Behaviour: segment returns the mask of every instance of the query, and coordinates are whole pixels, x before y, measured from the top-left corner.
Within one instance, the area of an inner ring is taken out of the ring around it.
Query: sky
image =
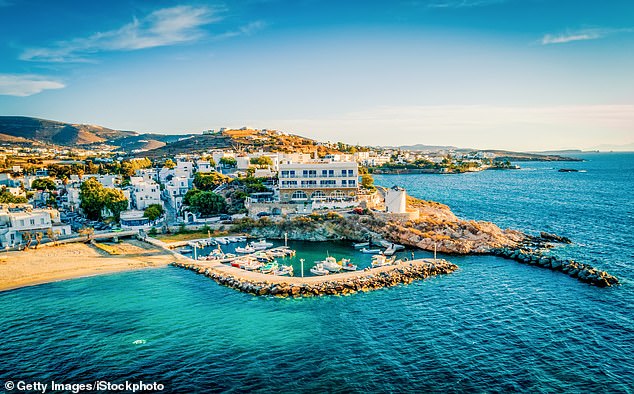
[[[241,126],[282,130],[324,141],[340,141],[353,144],[390,146],[420,144],[531,151],[565,149],[634,149],[634,0],[401,0],[383,1],[251,0],[216,2],[192,1],[46,1],[0,0],[0,115],[23,115],[74,123],[95,124],[117,129],[171,134]]]

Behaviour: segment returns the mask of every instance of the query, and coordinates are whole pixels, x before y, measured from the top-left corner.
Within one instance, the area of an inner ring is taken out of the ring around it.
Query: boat
[[[386,256],[382,255],[377,255],[373,256],[371,265],[372,267],[373,268],[390,265],[395,262],[395,257],[390,258],[386,258]]]
[[[329,273],[329,271],[325,269],[321,263],[316,263],[315,266],[310,269],[310,272],[315,275],[320,276],[328,275]]]
[[[337,261],[334,257],[330,256],[328,256],[325,260],[318,262],[322,265],[324,269],[328,270],[330,272],[337,272],[341,270],[341,265],[337,263]]]
[[[262,250],[273,246],[273,244],[269,242],[268,243],[265,239],[261,239],[258,241],[252,241],[250,245],[257,250]]]
[[[383,253],[383,254],[387,256],[391,256],[395,254],[397,249],[396,250],[395,244],[390,244]]]
[[[342,269],[346,271],[356,271],[357,269],[357,265],[351,263],[350,260],[348,260],[342,265]]]
[[[262,263],[255,261],[251,260],[243,263],[243,267],[245,270],[252,271],[257,270],[264,266]]]
[[[237,255],[232,253],[226,253],[225,256],[225,258],[233,258],[237,257]]]
[[[381,250],[379,249],[371,249],[363,248],[360,250],[362,253],[371,254],[377,254],[381,253]]]
[[[354,243],[353,246],[355,249],[359,249],[369,247],[369,242],[364,242],[362,243]]]
[[[184,254],[189,254],[193,252],[193,249],[188,248],[184,248],[179,250],[179,253]]]
[[[266,264],[260,268],[260,271],[263,273],[270,273],[275,271],[278,270],[278,263],[274,261],[275,262],[273,262]]]
[[[228,241],[224,238],[217,238],[215,239],[217,243],[224,245],[228,244]]]
[[[293,276],[293,267],[289,265],[282,265],[278,270],[274,271],[274,274],[280,276]]]
[[[248,245],[244,247],[237,247],[235,248],[235,252],[243,254],[255,253],[256,249]]]

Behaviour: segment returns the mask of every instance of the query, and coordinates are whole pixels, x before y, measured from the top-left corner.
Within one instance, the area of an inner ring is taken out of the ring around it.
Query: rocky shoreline
[[[309,277],[305,278],[291,277],[272,277],[268,275],[246,272],[236,269],[229,271],[230,267],[223,266],[222,269],[197,263],[181,262],[173,262],[172,266],[187,269],[209,278],[224,286],[246,293],[259,296],[292,297],[309,297],[331,295],[346,295],[405,284],[437,275],[448,274],[458,269],[456,265],[446,261],[439,260],[416,260],[395,265],[321,277]]]
[[[601,287],[608,287],[619,284],[618,278],[604,271],[599,270],[587,264],[577,262],[570,259],[561,259],[557,257],[544,255],[538,251],[527,249],[517,249],[501,248],[491,250],[491,254],[497,256],[516,261],[522,263],[561,272],[582,282]]]

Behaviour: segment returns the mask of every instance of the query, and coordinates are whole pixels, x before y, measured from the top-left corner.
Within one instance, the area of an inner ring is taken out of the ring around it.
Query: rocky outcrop
[[[601,287],[607,287],[620,284],[617,278],[604,271],[599,270],[587,264],[580,263],[569,259],[561,259],[554,256],[549,256],[534,250],[524,249],[514,249],[503,248],[491,250],[491,254],[505,258],[510,259],[526,264],[561,272],[582,282]]]
[[[325,277],[318,281],[307,280],[303,281],[298,278],[293,278],[287,281],[272,281],[247,279],[241,276],[239,272],[232,274],[194,263],[173,262],[173,266],[191,270],[207,277],[222,285],[247,293],[260,296],[291,297],[308,297],[330,295],[346,295],[358,292],[363,292],[410,283],[416,280],[424,279],[431,276],[450,273],[456,270],[457,266],[444,260],[437,260],[433,262],[415,262],[404,263],[380,269],[369,269],[365,271],[339,275],[337,279],[329,280]]]

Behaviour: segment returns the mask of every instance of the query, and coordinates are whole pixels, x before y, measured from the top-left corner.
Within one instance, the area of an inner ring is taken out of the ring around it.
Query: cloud
[[[51,80],[46,77],[35,75],[0,74],[0,95],[18,96],[23,97],[33,95],[49,89],[60,89],[65,87],[65,85],[58,81]]]
[[[574,31],[568,31],[564,33],[556,34],[545,34],[540,43],[544,45],[555,44],[562,44],[577,41],[581,41],[599,39],[611,35],[622,33],[627,33],[634,32],[633,28],[593,28],[589,29],[582,29]]]
[[[261,21],[255,21],[242,26],[236,30],[228,31],[214,37],[216,39],[225,39],[240,36],[246,35],[247,36],[252,34],[260,30],[265,27],[265,23]]]
[[[88,55],[104,51],[128,51],[179,44],[194,41],[204,36],[204,32],[201,27],[220,20],[211,9],[206,7],[179,6],[175,7],[160,9],[140,19],[136,19],[118,29],[104,32],[99,32],[87,37],[57,42],[50,47],[30,48],[21,53],[20,59],[30,61],[61,62],[75,62],[88,61]]]

